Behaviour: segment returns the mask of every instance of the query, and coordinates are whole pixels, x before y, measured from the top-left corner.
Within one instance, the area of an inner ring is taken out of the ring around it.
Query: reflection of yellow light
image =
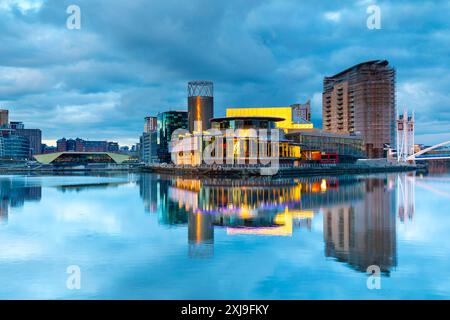
[[[202,184],[200,180],[188,179],[177,179],[176,182],[176,188],[186,190],[197,192],[198,192],[201,190]]]
[[[230,235],[237,235],[241,234],[248,235],[255,235],[278,236],[291,236],[292,234],[292,230],[290,230],[285,226],[281,226],[279,227],[273,227],[251,228],[237,228],[227,227],[227,234]]]
[[[324,192],[327,190],[327,181],[324,179],[322,179],[321,184],[321,191]]]
[[[242,234],[264,235],[277,236],[291,236],[293,231],[293,226],[292,219],[289,215],[289,210],[286,206],[284,213],[276,215],[274,219],[274,223],[281,226],[277,227],[272,227],[250,228],[237,228],[227,227],[227,234],[231,235]]]
[[[200,96],[197,96],[196,99],[196,119],[197,121],[201,121],[201,101]]]
[[[275,224],[280,225],[285,225],[286,223],[286,215],[284,214],[277,214],[274,219]]]
[[[317,182],[313,182],[311,186],[311,192],[314,193],[318,193],[320,189],[320,184]]]
[[[197,242],[200,242],[201,240],[201,221],[202,215],[199,213],[197,213],[197,217],[196,222],[197,226],[196,227],[196,238]]]
[[[248,207],[247,206],[243,206],[240,210],[240,217],[243,219],[248,219],[252,217],[253,215],[250,211]]]

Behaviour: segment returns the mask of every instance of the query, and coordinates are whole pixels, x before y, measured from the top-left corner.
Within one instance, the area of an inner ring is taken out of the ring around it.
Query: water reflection
[[[324,229],[325,253],[327,257],[333,257],[340,261],[345,262],[359,271],[365,272],[370,265],[378,265],[382,272],[389,273],[392,267],[397,266],[395,203],[395,194],[389,186],[393,184],[390,178],[371,178],[365,180],[363,186],[365,195],[362,199],[346,204],[342,204],[325,208],[323,217]]]
[[[214,228],[225,228],[228,236],[241,235],[289,236],[299,229],[311,230],[313,217],[319,213],[323,214],[323,232],[325,251],[325,256],[344,262],[356,270],[363,272],[371,265],[378,265],[384,273],[388,274],[397,264],[396,233],[396,213],[403,222],[405,214],[411,219],[414,211],[413,194],[415,180],[413,175],[402,174],[387,176],[364,177],[296,178],[282,178],[278,179],[264,178],[245,180],[223,179],[202,179],[147,175],[143,175],[139,182],[141,196],[148,212],[158,212],[159,222],[166,225],[188,224],[189,256],[194,257],[213,257]]]
[[[41,187],[38,185],[30,184],[27,179],[18,181],[12,177],[5,177],[0,179],[0,223],[4,224],[8,222],[9,208],[15,208],[22,207],[26,201],[39,201],[41,198]]]
[[[215,231],[222,228],[228,237],[239,236],[271,236],[288,237],[301,230],[312,231],[314,218],[322,219],[324,251],[326,257],[345,263],[353,269],[363,272],[371,265],[378,265],[387,276],[397,264],[396,215],[401,223],[412,220],[414,216],[414,192],[417,178],[412,174],[315,178],[255,178],[243,180],[229,179],[204,179],[144,174],[105,181],[105,176],[93,181],[82,181],[51,185],[61,192],[74,191],[78,193],[93,189],[116,188],[121,185],[137,183],[146,214],[157,214],[159,224],[166,226],[187,226],[186,238],[189,258],[214,258]],[[8,207],[18,207],[23,205],[25,201],[37,201],[41,200],[42,186],[38,181],[25,178],[3,177],[0,181],[0,219],[4,222],[8,221]]]

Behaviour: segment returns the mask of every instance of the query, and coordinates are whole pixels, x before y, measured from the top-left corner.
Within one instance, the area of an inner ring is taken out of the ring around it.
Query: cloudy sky
[[[215,82],[215,115],[224,115],[225,107],[281,106],[312,99],[314,124],[321,127],[321,97],[323,76],[334,74],[354,64],[373,59],[387,59],[397,70],[397,106],[416,110],[417,142],[430,144],[450,140],[450,42],[449,1],[391,1],[269,0],[265,1],[247,0],[132,0],[0,0],[0,108],[10,109],[10,119],[25,122],[28,127],[41,127],[44,140],[53,141],[63,136],[115,140],[123,144],[136,143],[142,130],[144,115],[156,115],[160,111],[186,108],[186,84],[188,80],[207,79]],[[70,30],[66,27],[67,7],[73,3],[81,8],[81,30]],[[367,6],[377,4],[381,10],[381,30],[367,29]]]

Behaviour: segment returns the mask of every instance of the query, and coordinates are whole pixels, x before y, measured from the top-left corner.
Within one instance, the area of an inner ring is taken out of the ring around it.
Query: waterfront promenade
[[[312,165],[308,164],[296,167],[280,165],[278,169],[273,172],[280,176],[295,176],[334,175],[373,173],[413,171],[419,168],[416,164],[402,164],[386,162],[376,163],[368,163],[328,165]],[[147,172],[184,175],[213,176],[235,177],[252,176],[260,176],[263,168],[258,166],[242,165],[217,165],[185,166],[181,166],[162,164],[155,164],[142,167],[141,170]]]
[[[171,164],[153,164],[151,165],[128,165],[106,166],[84,166],[66,167],[44,166],[10,166],[0,167],[0,174],[43,173],[43,174],[54,173],[60,174],[78,172],[141,172],[160,173],[174,175],[207,176],[226,177],[231,177],[260,176],[262,171],[263,167],[259,166],[243,165],[216,165],[186,166],[178,166]],[[297,167],[282,165],[275,169],[271,175],[286,176],[304,176],[327,175],[336,175],[355,174],[411,171],[423,168],[414,164],[402,164],[383,161],[374,162],[370,161],[365,161],[361,163],[329,165],[320,164],[304,164]]]

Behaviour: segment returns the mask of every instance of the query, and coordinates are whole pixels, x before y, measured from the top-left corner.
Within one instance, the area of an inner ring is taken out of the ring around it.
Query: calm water
[[[248,179],[244,181],[217,179],[200,180],[153,175],[130,174],[106,176],[0,176],[0,298],[51,299],[107,298],[118,299],[303,299],[450,298],[450,175],[444,173],[424,177],[406,174],[320,178]],[[381,290],[368,290],[366,268],[371,265],[378,265],[382,271]],[[66,269],[72,265],[80,266],[81,290],[68,290]]]

